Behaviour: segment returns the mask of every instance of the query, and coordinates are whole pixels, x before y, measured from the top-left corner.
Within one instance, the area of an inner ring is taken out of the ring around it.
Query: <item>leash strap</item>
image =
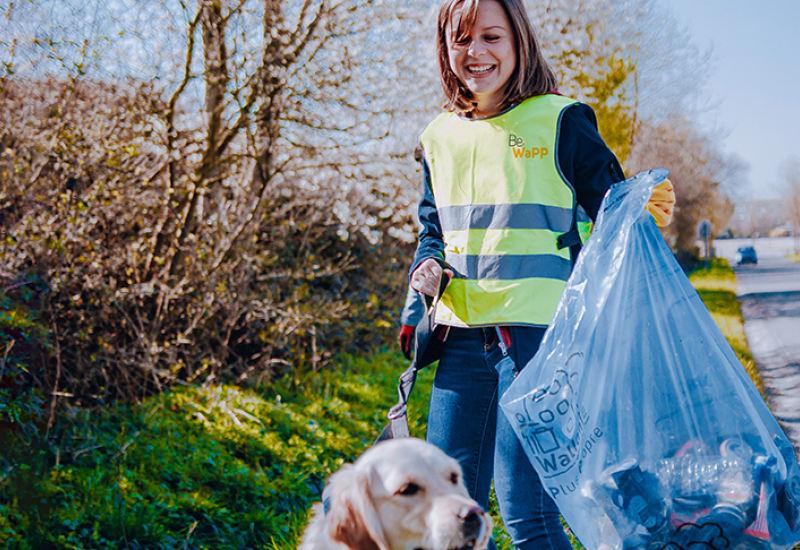
[[[433,338],[437,338],[435,331],[436,326],[434,320],[436,306],[449,282],[449,278],[443,274],[437,297],[423,296],[426,306],[426,313],[417,326],[415,333],[415,350],[411,365],[400,375],[397,389],[398,395],[398,402],[390,408],[387,416],[390,421],[376,441],[377,443],[386,439],[409,437],[410,433],[408,425],[407,404],[416,381],[418,371],[428,366],[432,361],[425,357],[425,352]],[[446,332],[440,335],[443,342],[446,337]],[[444,327],[445,331],[450,327]]]

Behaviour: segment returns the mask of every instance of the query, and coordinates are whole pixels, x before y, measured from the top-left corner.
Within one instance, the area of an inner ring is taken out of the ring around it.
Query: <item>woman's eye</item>
[[[415,494],[420,491],[420,487],[416,484],[412,483],[409,483],[400,489],[399,494],[406,496],[410,496]]]
[[[484,39],[488,42],[494,42],[498,41],[500,37],[496,36],[488,36]]]

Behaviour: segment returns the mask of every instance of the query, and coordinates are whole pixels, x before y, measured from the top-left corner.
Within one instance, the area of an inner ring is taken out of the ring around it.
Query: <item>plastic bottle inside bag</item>
[[[739,456],[705,456],[688,455],[656,461],[655,473],[663,493],[674,499],[701,499],[705,497],[713,497],[715,501],[744,506],[753,501],[757,497],[751,466]]]

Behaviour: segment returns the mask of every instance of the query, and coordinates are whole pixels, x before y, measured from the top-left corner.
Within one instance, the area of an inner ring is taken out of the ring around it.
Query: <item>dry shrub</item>
[[[116,397],[140,397],[174,383],[227,380],[269,383],[279,376],[323,368],[333,351],[364,352],[387,341],[404,287],[409,245],[388,237],[389,220],[380,216],[368,235],[335,215],[333,205],[344,201],[352,211],[382,208],[340,181],[336,171],[310,173],[289,161],[263,185],[253,186],[254,163],[242,146],[218,162],[201,187],[196,172],[205,134],[193,127],[192,113],[183,113],[169,144],[165,122],[169,109],[158,90],[147,84],[47,79],[27,81],[6,78],[0,91],[0,160],[2,229],[0,272],[7,280],[23,272],[37,272],[50,288],[43,296],[56,328],[50,336],[58,352],[46,365],[43,385],[84,403]],[[185,223],[185,196],[197,195],[191,223]]]

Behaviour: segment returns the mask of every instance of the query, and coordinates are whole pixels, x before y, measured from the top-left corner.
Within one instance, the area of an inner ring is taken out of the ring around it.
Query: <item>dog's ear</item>
[[[357,472],[353,466],[347,465],[337,473],[331,480],[331,487],[332,491],[330,505],[328,512],[328,522],[330,538],[345,545],[354,550],[390,550],[384,539],[383,530],[368,490],[369,475],[363,472]]]

